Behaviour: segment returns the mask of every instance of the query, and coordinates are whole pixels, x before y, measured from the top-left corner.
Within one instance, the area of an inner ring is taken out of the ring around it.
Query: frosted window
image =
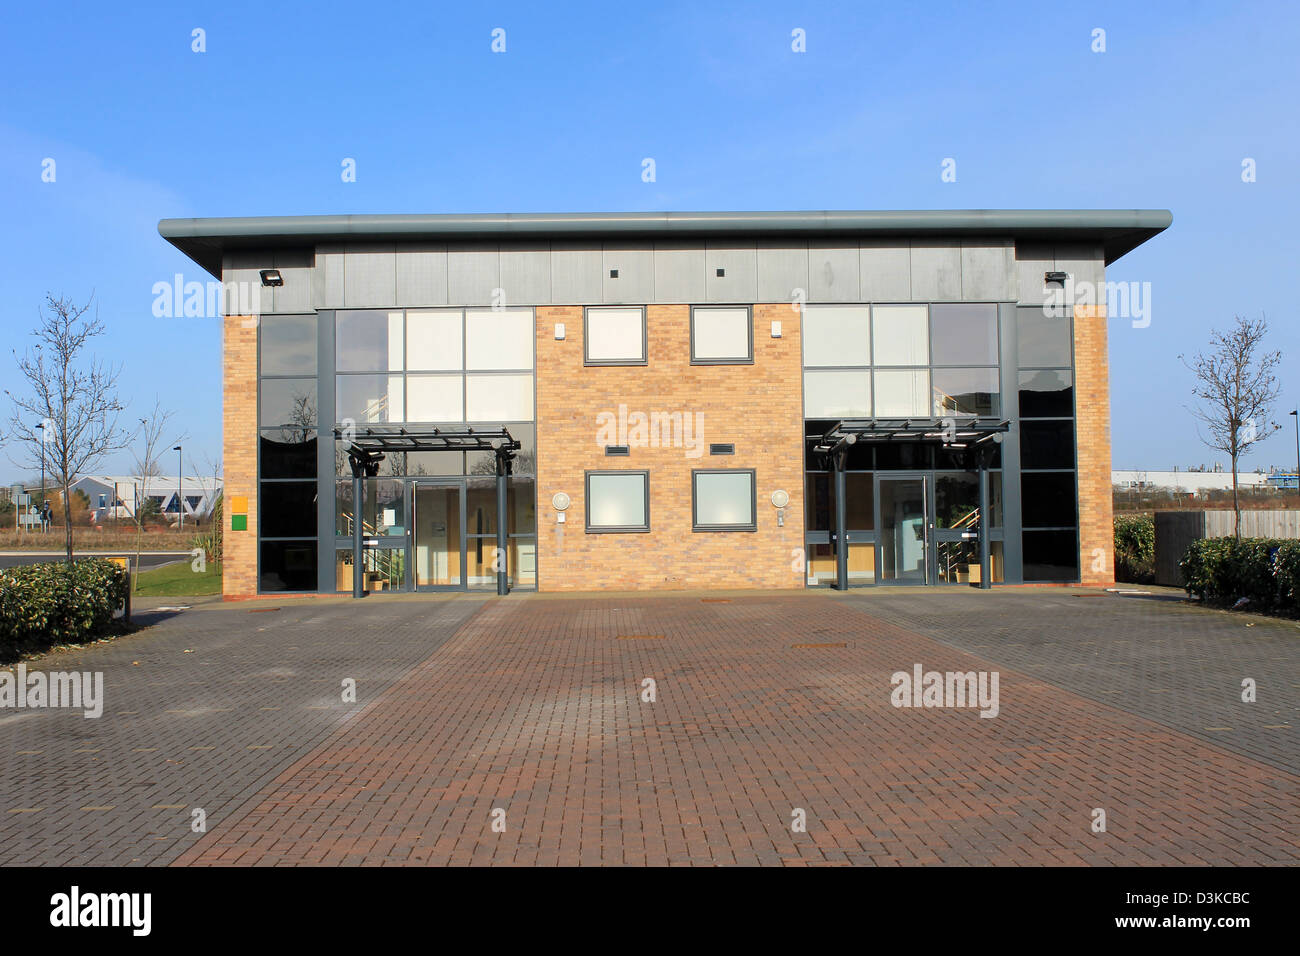
[[[926,306],[877,306],[872,311],[873,327],[874,366],[924,366],[930,364],[928,342],[928,311]]]
[[[866,306],[836,305],[804,306],[803,318],[804,366],[866,366],[870,364],[869,311]]]

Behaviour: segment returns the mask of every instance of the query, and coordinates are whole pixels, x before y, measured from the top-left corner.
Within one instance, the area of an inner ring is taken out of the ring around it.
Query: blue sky
[[[1172,209],[1173,228],[1108,269],[1107,279],[1152,283],[1152,322],[1146,329],[1115,318],[1110,325],[1114,466],[1155,468],[1213,462],[1188,413],[1191,379],[1178,360],[1238,314],[1267,314],[1287,370],[1300,349],[1294,296],[1300,132],[1294,38],[1300,31],[1300,5],[1292,3],[828,4],[361,4],[321,1],[297,4],[181,3],[13,5],[0,35],[0,286],[4,293],[0,388],[15,383],[10,348],[22,346],[46,290],[83,299],[92,292],[109,331],[100,354],[122,365],[121,391],[133,422],[160,398],[188,434],[186,471],[220,455],[220,346],[216,319],[154,319],[154,282],[209,278],[156,234],[157,219],[168,217],[346,213],[643,210],[1138,207]],[[1294,464],[1296,451],[1289,410],[1300,402],[1300,384],[1287,380],[1276,417],[1285,427],[1245,460],[1246,467]],[[342,158],[357,159],[357,182],[340,181]],[[641,181],[641,158],[656,159],[657,182]],[[940,163],[956,158],[957,182],[940,182]],[[506,30],[506,53],[491,52],[492,29]],[[41,182],[42,159],[56,160],[56,182]],[[790,50],[794,28],[806,31],[807,53]],[[1106,53],[1091,52],[1093,29],[1106,30]],[[206,30],[206,53],[190,50],[194,28]],[[1245,157],[1256,160],[1257,182],[1241,182]],[[119,454],[102,470],[127,471],[129,458]],[[0,477],[20,477],[0,450]]]

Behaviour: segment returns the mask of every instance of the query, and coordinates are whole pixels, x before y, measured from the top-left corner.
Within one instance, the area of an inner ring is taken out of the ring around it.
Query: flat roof
[[[930,237],[1007,237],[1040,241],[1096,242],[1103,247],[1107,265],[1164,230],[1172,223],[1171,211],[1156,209],[1072,210],[985,210],[645,212],[348,215],[162,219],[158,225],[159,234],[211,274],[219,277],[224,253],[231,250],[315,247],[318,243],[351,242],[617,239],[798,238],[919,236]]]

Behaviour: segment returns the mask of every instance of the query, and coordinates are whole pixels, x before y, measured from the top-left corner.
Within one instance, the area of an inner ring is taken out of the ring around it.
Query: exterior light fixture
[[[566,336],[566,324],[561,322],[562,323],[556,323],[554,333],[555,340],[564,340]]]
[[[556,520],[557,524],[566,522],[566,512],[571,503],[570,496],[563,492],[558,492],[553,495],[552,504],[556,512]]]
[[[771,338],[782,338],[782,324],[780,320],[772,320],[771,325]]]
[[[279,287],[284,285],[281,272],[277,269],[260,270],[261,281],[263,286],[272,287]]]
[[[1064,284],[1070,277],[1069,273],[1061,271],[1051,271],[1045,273],[1045,284],[1055,283]]]

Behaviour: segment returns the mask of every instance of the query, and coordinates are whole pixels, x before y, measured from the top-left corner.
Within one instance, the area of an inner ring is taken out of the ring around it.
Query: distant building
[[[1221,490],[1232,490],[1232,475],[1230,471],[1168,471],[1146,470],[1112,470],[1112,484],[1125,489],[1142,490],[1163,490],[1193,493]],[[1273,479],[1284,476],[1266,474],[1261,472],[1239,472],[1238,477],[1238,487],[1251,487],[1274,486]],[[1295,475],[1290,476],[1294,483]]]
[[[187,477],[181,480],[174,476],[158,476],[147,479],[147,498],[156,502],[162,515],[177,515],[181,506],[180,497],[184,499],[184,512],[187,517],[201,517],[209,513],[222,488],[221,477],[205,476]],[[130,519],[135,516],[137,499],[141,496],[142,480],[137,476],[112,476],[95,475],[79,478],[71,488],[86,495],[94,512],[102,518]]]

